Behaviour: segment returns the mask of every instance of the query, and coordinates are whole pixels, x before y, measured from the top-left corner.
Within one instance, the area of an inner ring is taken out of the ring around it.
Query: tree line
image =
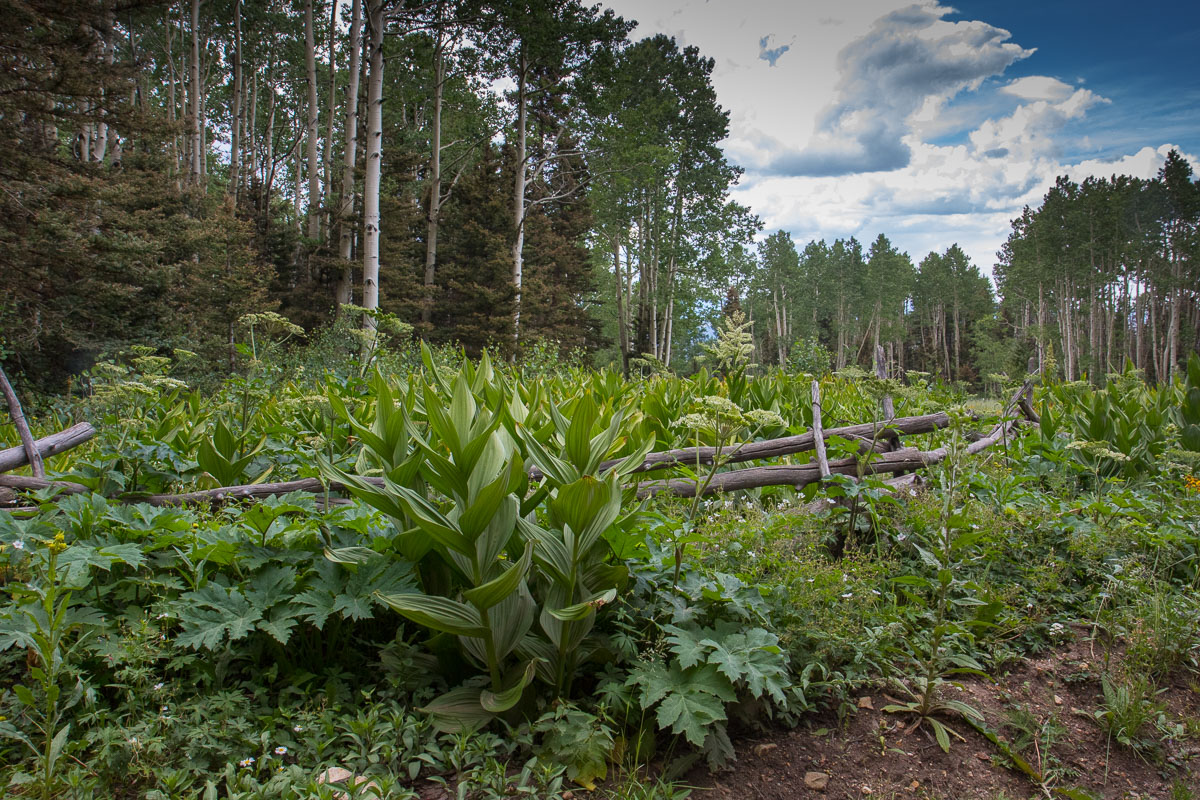
[[[719,149],[730,122],[712,86],[713,60],[665,35],[629,42],[632,22],[577,0],[176,0],[31,0],[0,3],[0,130],[10,145],[0,150],[0,259],[7,287],[0,305],[0,359],[50,384],[134,342],[193,349],[213,365],[235,366],[245,315],[275,309],[310,332],[355,307],[367,309],[368,336],[379,312],[393,314],[426,340],[515,354],[536,341],[593,352],[596,361],[623,366],[647,358],[682,370],[697,365],[732,292],[748,312],[759,363],[788,364],[813,343],[827,350],[832,367],[868,362],[878,344],[896,366],[971,381],[1033,342],[1045,359],[1060,353],[1069,376],[1126,350],[1158,375],[1181,359],[1195,323],[1194,212],[1122,211],[1120,232],[1107,228],[1090,184],[1046,198],[1052,211],[1027,212],[997,267],[998,310],[988,281],[956,245],[914,263],[881,235],[865,251],[856,239],[809,243],[799,252],[784,232],[755,243],[762,222],[729,196],[742,171]],[[1112,269],[1115,240],[1132,229],[1145,245],[1141,265],[1105,282],[1083,274]],[[1112,311],[1093,333],[1081,319],[1096,298]],[[1094,226],[1084,244],[1081,218]]]

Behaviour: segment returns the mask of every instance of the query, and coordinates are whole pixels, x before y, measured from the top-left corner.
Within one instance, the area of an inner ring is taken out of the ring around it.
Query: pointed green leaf
[[[464,598],[481,610],[489,609],[499,603],[517,589],[528,573],[532,557],[533,545],[527,542],[524,552],[521,558],[496,578],[478,587],[468,590],[463,593]]]
[[[535,662],[531,660],[518,675],[515,684],[499,692],[493,692],[486,689],[481,692],[480,699],[482,707],[491,713],[501,713],[515,706],[535,674]]]
[[[616,596],[616,589],[609,589],[594,595],[582,602],[558,610],[547,609],[549,614],[560,621],[578,621],[598,611],[598,609],[612,602]]]
[[[415,594],[379,594],[379,599],[388,606],[416,623],[434,630],[458,635],[480,637],[485,636],[487,631],[477,610],[472,606],[438,596]]]

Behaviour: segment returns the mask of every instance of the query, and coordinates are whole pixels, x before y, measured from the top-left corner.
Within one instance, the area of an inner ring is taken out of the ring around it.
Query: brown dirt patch
[[[953,740],[949,754],[942,751],[925,725],[913,730],[911,716],[880,712],[889,701],[883,688],[867,694],[871,708],[857,708],[841,725],[833,715],[818,717],[803,728],[738,742],[738,759],[729,771],[716,775],[692,775],[695,797],[740,800],[789,800],[793,798],[955,800],[990,800],[1047,797],[1029,778],[1007,766],[998,748],[961,720],[945,719],[966,741]],[[1063,789],[1078,787],[1098,798],[1128,800],[1171,800],[1173,785],[1181,784],[1200,797],[1200,695],[1194,673],[1180,673],[1157,698],[1166,705],[1166,721],[1185,726],[1183,735],[1158,738],[1159,753],[1146,758],[1108,739],[1093,717],[1103,702],[1098,644],[1094,648],[1079,629],[1074,640],[1052,652],[1021,661],[995,683],[975,678],[963,682],[961,689],[950,689],[951,695],[982,712],[988,727],[1010,742],[1016,734],[1004,725],[1007,710],[1020,706],[1036,721],[1053,717],[1062,729],[1046,754],[1030,746],[1021,755],[1036,768],[1052,767],[1060,774],[1053,786]],[[829,775],[824,791],[806,787],[805,776],[812,771]]]

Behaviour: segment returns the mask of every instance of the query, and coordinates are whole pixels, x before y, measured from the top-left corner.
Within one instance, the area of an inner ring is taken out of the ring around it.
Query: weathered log
[[[882,381],[888,379],[888,373],[886,359],[882,345],[877,344],[875,347],[875,368],[877,377]],[[895,415],[894,403],[890,394],[884,394],[881,400],[882,408],[885,420],[891,420]]]
[[[34,477],[41,478],[45,477],[44,465],[24,415],[19,399],[4,370],[0,367],[0,389],[3,393],[9,408],[11,418],[21,440],[23,452],[27,461],[31,466]]]
[[[931,414],[893,419],[885,423],[865,423],[824,430],[824,440],[836,436],[849,439],[864,439],[870,441],[890,440],[894,446],[900,435],[916,435],[932,432],[949,426],[949,417],[944,411]],[[816,449],[813,431],[802,434],[774,439],[726,446],[721,453],[726,463],[734,463],[778,457]],[[716,448],[704,446],[649,453],[635,472],[644,472],[678,466],[709,466],[717,454]],[[598,470],[603,471],[623,461],[619,458],[602,462]],[[531,480],[540,480],[543,476],[535,467],[528,470]]]
[[[900,434],[928,433],[949,426],[949,415],[940,413],[894,419],[884,426],[874,423],[846,426],[824,431],[821,441],[833,436],[860,440],[860,452],[884,449],[882,456],[867,463],[866,471],[873,473],[905,472],[931,465],[945,458],[948,450],[944,447],[929,452],[907,447],[886,453],[886,448],[898,442]],[[126,493],[115,499],[124,502],[141,502],[158,506],[177,506],[191,504],[217,505],[239,500],[251,500],[298,491],[312,493],[345,490],[339,482],[324,483],[315,477],[284,482],[229,486],[178,494],[155,494]],[[801,486],[821,480],[821,468],[815,464],[766,466],[716,474],[706,493],[780,485]],[[816,434],[811,431],[801,435],[744,444],[729,455],[729,463],[768,458],[810,450],[816,447]],[[678,465],[711,463],[716,449],[701,447],[649,454],[638,472]],[[94,429],[86,422],[37,442],[41,453],[51,455],[79,444],[95,435]],[[1027,383],[1006,408],[1005,417],[989,436],[971,444],[966,452],[974,453],[987,447],[1017,425],[1016,420],[1007,418],[1030,388]],[[639,497],[667,491],[686,497],[694,495],[695,482],[684,479],[650,482],[639,487]],[[858,474],[858,459],[852,457],[829,464],[830,473]],[[26,485],[18,488],[41,488],[56,483],[87,492],[79,483],[22,480]],[[0,472],[5,458],[15,450],[21,458],[21,447],[0,451]],[[364,477],[365,481],[377,486],[383,486],[383,479]],[[600,465],[605,469],[621,461],[617,459]],[[531,477],[537,479],[542,476],[535,470],[530,470]]]
[[[736,470],[715,475],[707,485],[704,494],[777,486],[792,486],[798,488],[823,480],[819,464],[811,463],[803,465],[773,465]],[[861,466],[864,474],[891,474],[910,471],[934,465],[945,459],[949,453],[948,445],[926,452],[915,448],[906,448],[883,454]],[[638,488],[638,497],[646,497],[665,492],[683,497],[694,497],[698,485],[688,478],[648,482]],[[1020,424],[1019,419],[1009,418],[1006,413],[988,435],[968,445],[965,452],[969,455],[980,452],[1008,435]],[[830,472],[848,475],[859,475],[860,465],[857,458],[849,458],[829,463]],[[1028,390],[1024,386],[1010,404],[1008,410],[1018,405],[1019,398]]]
[[[44,459],[81,445],[95,436],[96,432],[90,423],[82,422],[60,432],[39,439],[34,442],[37,453]],[[0,450],[0,473],[11,471],[30,463],[23,446]]]
[[[0,475],[0,487],[15,489],[23,491],[31,491],[49,488],[57,488],[64,494],[79,494],[91,492],[90,488],[81,484],[69,481],[49,480],[42,478],[11,475]]]
[[[818,380],[812,380],[811,387],[813,423],[812,431],[818,466],[821,477],[830,476],[830,470],[824,442],[820,388]]]
[[[122,496],[123,501],[141,502],[156,506],[178,506],[194,504],[205,504],[216,505],[239,500],[255,500],[270,496],[286,494],[292,492],[323,493],[327,487],[331,491],[342,491],[345,486],[337,482],[323,483],[319,478],[305,478],[286,482],[266,483],[221,487],[178,494],[139,495],[130,493]],[[380,487],[384,485],[383,479],[379,478],[363,477],[362,480]]]

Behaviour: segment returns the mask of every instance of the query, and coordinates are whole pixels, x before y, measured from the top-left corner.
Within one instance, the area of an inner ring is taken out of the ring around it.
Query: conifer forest
[[[503,800],[864,797],[986,800],[1200,798],[1200,184],[1188,156],[1171,148],[1154,176],[1047,177],[1045,196],[1021,210],[991,263],[976,263],[953,238],[922,254],[898,246],[899,229],[798,240],[737,199],[744,169],[729,156],[731,116],[713,82],[718,60],[677,37],[637,34],[634,19],[575,0],[0,0],[0,772],[2,797],[85,800]]]

